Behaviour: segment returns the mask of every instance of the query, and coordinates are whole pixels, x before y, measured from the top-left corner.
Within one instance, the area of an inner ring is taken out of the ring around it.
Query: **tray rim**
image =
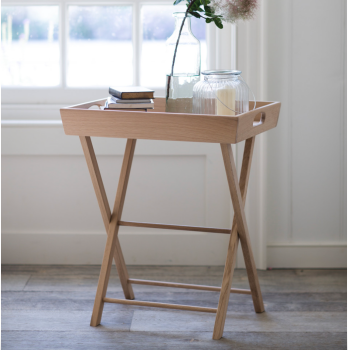
[[[201,116],[215,118],[220,117],[218,118],[228,119],[232,118],[238,120],[255,112],[267,107],[271,107],[282,104],[278,101],[256,101],[256,108],[252,110],[245,112],[235,116],[227,115],[200,114],[190,113],[176,113],[161,111],[152,111],[148,109],[148,111],[137,111],[117,110],[90,110],[89,108],[92,106],[103,106],[107,98],[103,98],[78,104],[60,108],[60,110],[72,110],[93,111],[114,113],[116,115],[120,113],[126,113],[135,114],[142,113],[158,115],[159,114],[163,114],[174,117],[177,116],[182,116],[186,115],[187,117],[194,116]],[[164,97],[158,97],[154,100],[164,99]],[[79,108],[83,106],[88,106],[90,107]],[[263,104],[260,106],[257,104]]]
[[[276,127],[278,122],[281,103],[276,101],[257,101],[256,108],[250,111],[234,116],[204,114],[170,113],[164,111],[165,98],[157,98],[157,105],[153,111],[139,111],[87,109],[94,105],[102,107],[106,99],[101,99],[61,108],[60,111],[65,135],[92,136],[156,140],[229,143],[235,144]],[[249,102],[251,107],[254,102]]]

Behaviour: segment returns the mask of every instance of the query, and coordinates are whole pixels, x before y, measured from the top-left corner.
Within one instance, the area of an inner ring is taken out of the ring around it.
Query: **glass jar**
[[[191,16],[189,13],[185,20],[185,12],[177,12],[172,15],[175,17],[175,29],[172,35],[167,39],[166,46],[166,87],[165,91],[166,95],[166,111],[177,113],[192,113],[192,106],[193,88],[200,78],[200,67],[201,63],[200,42],[193,34],[191,30]],[[173,59],[177,42],[179,35],[181,29],[180,39],[177,47],[174,64]]]
[[[235,70],[218,70],[214,71],[203,71],[202,74],[205,78],[196,84],[195,85],[193,91],[193,113],[198,114],[231,115],[237,115],[249,111],[249,88],[241,76],[241,71]]]

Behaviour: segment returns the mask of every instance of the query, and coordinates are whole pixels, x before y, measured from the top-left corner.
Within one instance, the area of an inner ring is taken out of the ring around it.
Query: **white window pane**
[[[132,35],[132,6],[69,6],[68,10],[69,18],[69,33],[67,57],[67,85],[71,87],[90,87],[116,85],[133,85],[133,58]]]
[[[60,60],[58,34],[59,6],[2,6],[1,11],[1,26],[2,38],[1,45],[2,53],[1,72],[2,86],[57,86],[60,82]]]
[[[175,23],[173,15],[172,17],[173,12],[184,12],[187,6],[155,5],[143,5],[141,11],[142,26],[143,32],[141,58],[141,85],[153,87],[164,87],[166,74],[165,63],[165,43],[168,37],[173,34]],[[207,53],[206,44],[206,26],[204,20],[191,17],[191,29],[196,38],[200,39],[201,47],[201,69],[206,70]]]

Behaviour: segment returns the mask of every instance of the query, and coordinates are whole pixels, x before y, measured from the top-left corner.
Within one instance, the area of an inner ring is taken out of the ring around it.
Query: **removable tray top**
[[[230,116],[195,114],[165,113],[165,98],[154,98],[155,108],[147,111],[105,110],[87,109],[93,106],[104,106],[105,99],[89,102],[60,109],[64,130],[67,135],[90,136],[135,139],[204,142],[217,143],[230,143],[234,144],[276,127],[278,121],[281,102],[256,102],[256,109],[236,116]],[[254,102],[250,102],[250,109],[254,108]]]

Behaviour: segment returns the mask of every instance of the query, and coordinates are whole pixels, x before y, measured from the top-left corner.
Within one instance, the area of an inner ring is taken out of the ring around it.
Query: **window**
[[[68,6],[68,16],[69,30],[67,46],[67,87],[80,87],[107,86],[112,82],[117,82],[117,85],[125,86],[133,84],[133,73],[132,16],[132,6]]]
[[[157,95],[164,95],[165,75],[165,63],[164,58],[165,42],[174,30],[173,11],[185,11],[185,6],[173,6],[171,1],[158,2],[155,6],[154,1],[145,0],[101,2],[90,0],[58,0],[54,2],[28,0],[19,2],[6,0],[2,2],[1,18],[2,28],[2,59],[1,66],[3,103],[18,103],[18,96],[21,96],[21,103],[76,103],[105,96],[109,85],[141,85],[156,89]],[[206,46],[206,25],[204,21],[192,18],[192,32],[201,41],[202,61],[202,69],[206,68],[207,51]]]
[[[59,6],[3,6],[1,14],[2,45],[2,58],[1,73],[3,86],[57,86],[60,82],[60,61],[58,35]]]

